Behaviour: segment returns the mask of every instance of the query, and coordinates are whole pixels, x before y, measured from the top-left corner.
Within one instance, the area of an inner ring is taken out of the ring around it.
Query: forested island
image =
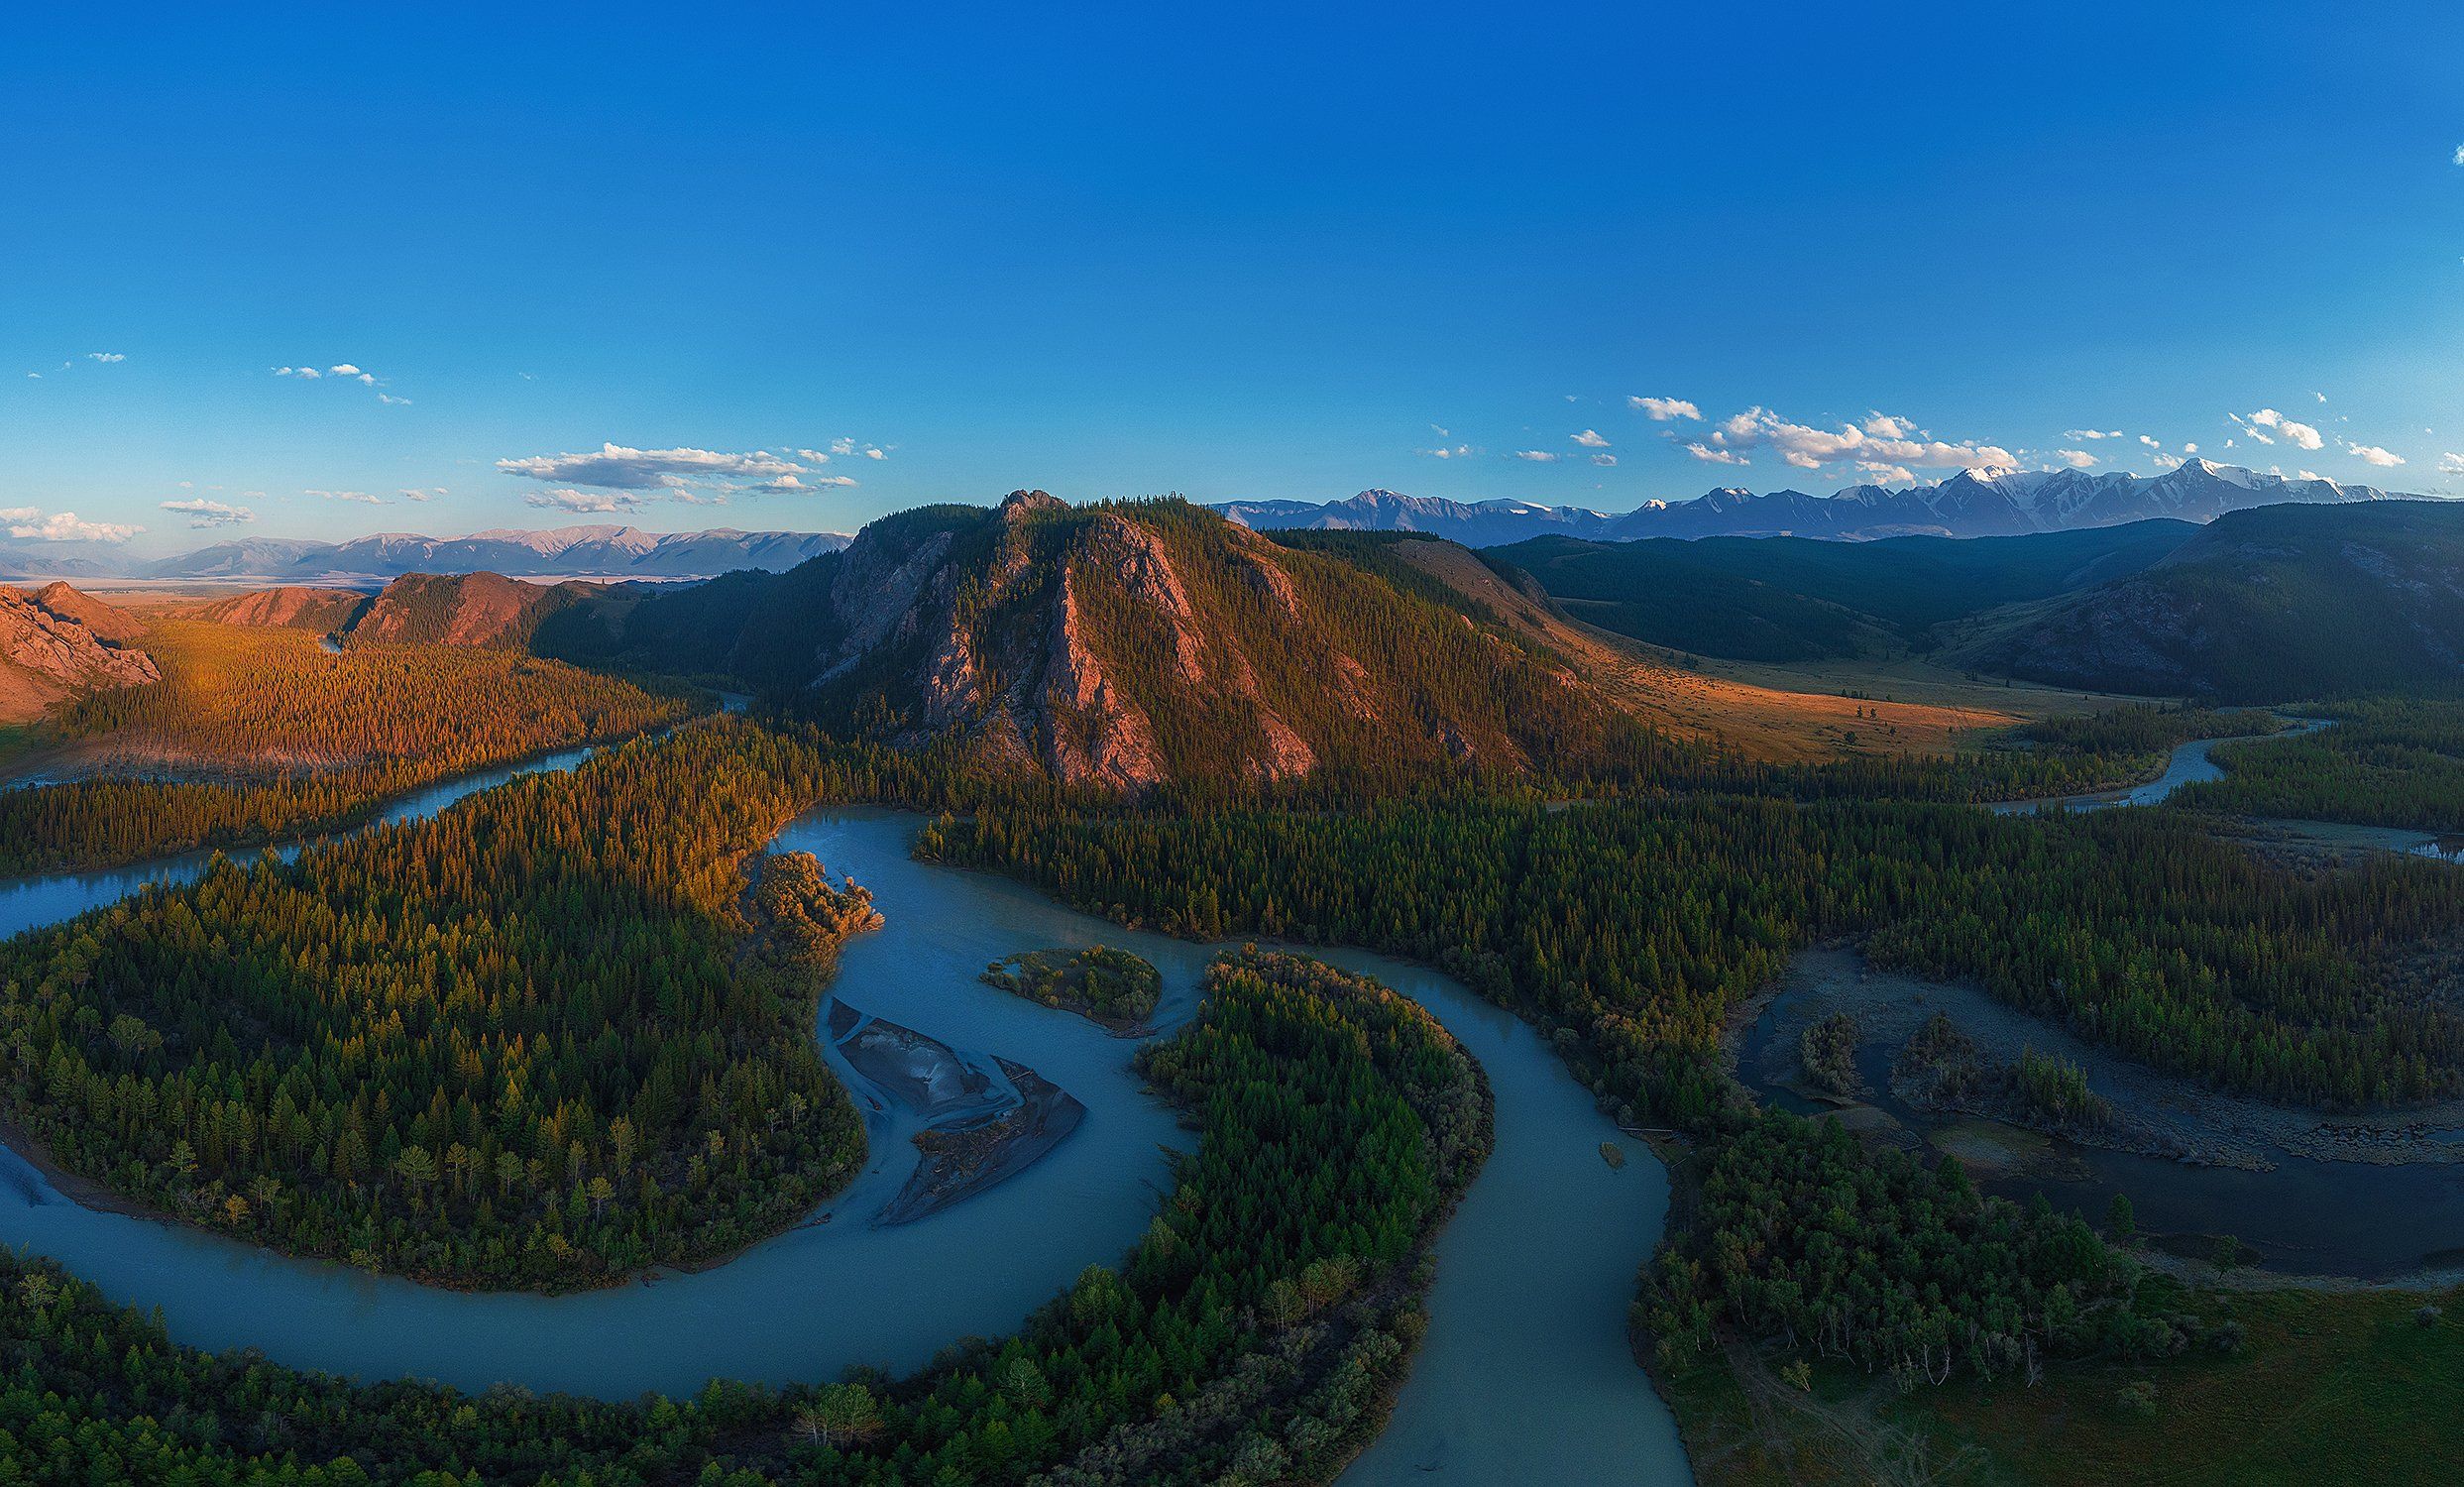
[[[1078,951],[1057,950],[1022,952],[993,963],[984,973],[984,981],[1049,1006],[1077,1012],[1120,1032],[1135,1029],[1154,1013],[1161,994],[1161,976],[1153,965],[1128,952],[1097,946]]]

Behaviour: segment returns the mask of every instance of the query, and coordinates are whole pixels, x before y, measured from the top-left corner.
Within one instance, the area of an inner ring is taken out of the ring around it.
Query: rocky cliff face
[[[53,584],[38,592],[0,586],[0,717],[15,721],[31,717],[52,703],[82,690],[138,685],[159,680],[160,674],[151,656],[126,642],[143,631],[141,620],[63,584]]]
[[[1539,666],[1463,616],[1412,601],[1335,560],[1289,550],[1257,533],[1176,501],[1076,510],[1040,491],[1019,491],[993,511],[911,514],[868,527],[842,555],[830,600],[840,638],[825,657],[813,690],[836,726],[864,726],[903,744],[958,740],[989,764],[1038,768],[1068,784],[1130,792],[1201,775],[1264,783],[1303,775],[1334,762],[1368,766],[1402,760],[1516,767],[1531,755],[1505,701],[1514,688],[1536,687],[1597,723],[1597,711],[1569,672]]]
[[[870,524],[845,548],[782,574],[744,574],[678,590],[612,589],[550,618],[532,636],[533,649],[579,662],[694,676],[780,699],[840,737],[963,750],[971,767],[1039,772],[1076,787],[1129,792],[1195,778],[1264,784],[1327,770],[1504,769],[1631,749],[1633,723],[1557,661],[1449,604],[1441,586],[1405,566],[1290,546],[1175,499],[1074,508],[1041,491],[1017,491],[994,508],[941,505],[897,514]]]

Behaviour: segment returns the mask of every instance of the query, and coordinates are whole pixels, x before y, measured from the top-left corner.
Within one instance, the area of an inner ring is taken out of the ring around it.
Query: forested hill
[[[1901,648],[1931,649],[1936,626],[2014,603],[2041,600],[2137,572],[2161,560],[2200,530],[2184,520],[2152,520],[2079,531],[1979,538],[1913,536],[1854,543],[1790,536],[1600,541],[1548,535],[1488,551],[1484,557],[1527,574],[1571,615],[1603,629],[1682,651],[1772,663],[1811,660]]]
[[[412,573],[397,577],[373,596],[349,589],[289,586],[248,592],[184,609],[185,618],[238,627],[309,629],[328,634],[345,645],[417,644],[525,648],[543,619],[583,603],[617,602],[634,587],[580,581],[541,585],[487,571],[457,574]]]
[[[2255,703],[2329,696],[2451,690],[2464,681],[2464,503],[2388,502],[2350,507],[2270,507],[2226,515],[2146,571],[2052,601],[1965,644],[1959,657],[1973,668],[2063,685]]]
[[[780,575],[739,574],[688,592],[582,604],[542,624],[537,648],[569,660],[733,679],[747,689],[793,693],[800,708],[839,733],[908,744],[955,739],[987,766],[1040,770],[1069,784],[1128,789],[1190,779],[1266,782],[1336,769],[1594,769],[1643,758],[1668,747],[1543,648],[1482,615],[1407,566],[1288,547],[1177,499],[1074,508],[1041,492],[1016,492],[997,509],[929,507],[872,522],[849,547]]]

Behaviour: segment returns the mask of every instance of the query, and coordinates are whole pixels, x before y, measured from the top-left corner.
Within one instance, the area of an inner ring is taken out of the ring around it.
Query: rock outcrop
[[[150,654],[125,642],[143,631],[143,621],[63,584],[53,584],[38,592],[0,586],[0,718],[18,722],[36,715],[50,705],[81,691],[139,685],[159,680],[161,674]]]
[[[1398,588],[1395,565],[1382,555],[1295,549],[1176,499],[1072,508],[1042,491],[1020,490],[994,508],[944,506],[899,513],[868,525],[847,547],[783,575],[736,575],[700,590],[642,596],[608,621],[601,657],[641,668],[721,675],[733,656],[794,663],[763,675],[737,669],[743,689],[796,694],[792,705],[834,733],[906,746],[961,749],[971,768],[1034,771],[1072,787],[1125,794],[1197,778],[1262,785],[1327,770],[1492,770],[1632,744],[1631,722],[1584,686],[1565,684],[1530,644],[1506,643],[1424,582]]]

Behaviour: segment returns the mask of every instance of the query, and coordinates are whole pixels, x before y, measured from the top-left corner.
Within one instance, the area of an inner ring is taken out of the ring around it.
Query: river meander
[[[286,1364],[371,1378],[420,1376],[475,1389],[502,1382],[615,1398],[691,1392],[714,1376],[773,1382],[834,1377],[853,1364],[910,1370],[958,1337],[1006,1332],[1088,1265],[1115,1261],[1135,1243],[1170,1178],[1168,1153],[1191,1139],[1130,1071],[1131,1041],[977,981],[989,961],[1023,949],[1106,943],[1146,956],[1165,977],[1159,1033],[1186,1021],[1211,948],[1118,929],[1001,878],[919,862],[908,852],[919,818],[880,810],[822,808],[789,824],[771,846],[809,852],[871,888],[886,925],[845,945],[831,999],[938,1038],[971,1061],[1002,1057],[1030,1067],[1086,1105],[1080,1128],[1019,1176],[910,1224],[873,1224],[913,1171],[919,1117],[869,1083],[825,1039],[825,1054],[866,1113],[872,1155],[856,1182],[804,1223],[697,1273],[659,1272],[618,1288],[568,1296],[455,1293],[267,1250],[184,1226],[82,1207],[0,1147],[0,1240],[56,1259],[123,1303],[160,1310],[174,1339],[207,1348],[254,1347]],[[1624,1324],[1637,1267],[1657,1243],[1667,1207],[1666,1172],[1644,1147],[1621,1136],[1532,1029],[1435,972],[1364,952],[1309,952],[1381,979],[1427,1005],[1484,1065],[1496,1099],[1497,1148],[1438,1241],[1429,1330],[1388,1430],[1346,1476],[1347,1482],[1684,1482],[1690,1475],[1670,1418],[1629,1355]],[[130,868],[35,879],[0,888],[0,932],[16,933],[200,870],[203,855]],[[502,770],[436,787],[388,811],[389,821],[432,813],[516,771]],[[1603,1140],[1625,1147],[1622,1171],[1602,1160]],[[524,766],[572,767],[585,749]]]

